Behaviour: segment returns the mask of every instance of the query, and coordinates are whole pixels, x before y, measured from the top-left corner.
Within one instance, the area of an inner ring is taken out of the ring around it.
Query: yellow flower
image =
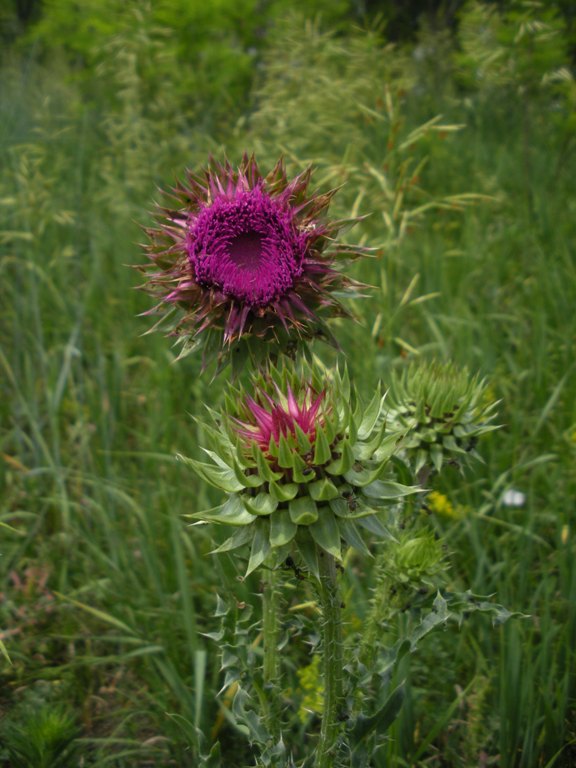
[[[457,521],[463,517],[463,508],[459,506],[454,507],[446,495],[436,491],[431,491],[427,496],[427,505],[430,511],[442,517]]]
[[[324,687],[322,682],[320,670],[320,656],[316,655],[308,666],[301,668],[297,672],[303,696],[299,709],[299,717],[301,722],[305,723],[311,714],[321,714],[323,710]]]

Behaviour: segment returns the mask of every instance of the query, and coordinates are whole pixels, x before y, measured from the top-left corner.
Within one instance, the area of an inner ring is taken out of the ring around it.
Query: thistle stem
[[[335,558],[324,551],[318,549],[319,573],[319,594],[323,620],[322,634],[323,644],[323,655],[322,662],[324,689],[324,699],[321,729],[316,753],[315,768],[331,768],[334,764],[336,742],[341,728],[341,711],[343,703],[343,651],[341,602]]]
[[[278,620],[278,600],[277,577],[276,570],[272,567],[263,570],[264,587],[263,592],[263,675],[264,689],[267,702],[265,717],[268,730],[276,742],[281,736],[280,721],[280,701],[279,688],[280,670],[278,648],[279,625]]]

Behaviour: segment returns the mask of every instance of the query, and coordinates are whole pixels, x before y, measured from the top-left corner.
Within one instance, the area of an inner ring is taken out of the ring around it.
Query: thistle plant
[[[332,194],[309,193],[310,171],[289,180],[281,160],[267,177],[261,174],[254,158],[245,155],[238,169],[212,162],[203,175],[191,174],[172,191],[177,208],[159,208],[160,228],[148,229],[150,263],[141,268],[148,278],[147,289],[160,301],[152,311],[184,345],[183,353],[201,350],[204,366],[216,359],[219,372],[231,358],[236,368],[248,367],[247,375],[230,382],[220,408],[207,407],[208,419],[198,421],[205,458],[179,456],[201,479],[218,490],[221,502],[214,508],[188,514],[193,523],[226,527],[231,534],[213,551],[245,562],[243,579],[259,571],[262,587],[262,618],[256,624],[220,599],[217,611],[223,629],[210,635],[220,643],[226,691],[234,693],[230,716],[256,749],[256,766],[312,768],[368,768],[402,702],[401,688],[389,691],[390,669],[433,627],[470,611],[499,609],[472,596],[452,598],[438,594],[432,612],[406,645],[383,646],[383,629],[400,609],[400,600],[422,587],[439,587],[446,567],[445,552],[430,531],[415,522],[416,499],[427,479],[447,463],[464,463],[474,456],[476,438],[492,429],[493,406],[486,401],[482,382],[448,364],[414,365],[394,379],[388,396],[377,386],[368,404],[361,401],[344,365],[326,367],[308,346],[317,336],[339,347],[327,321],[350,314],[339,297],[358,295],[360,286],[335,265],[365,252],[362,248],[337,244],[336,237],[344,222],[331,222],[326,215]],[[321,672],[320,723],[307,753],[300,755],[288,736],[296,720],[288,707],[285,656],[291,651],[282,608],[286,569],[293,571],[298,584],[319,612],[299,629],[309,637]],[[376,555],[374,597],[368,620],[358,638],[346,631],[342,617],[341,578],[351,552],[368,560]],[[219,765],[219,747],[214,745],[203,766]],[[262,640],[262,657],[255,654],[251,633],[257,631]]]

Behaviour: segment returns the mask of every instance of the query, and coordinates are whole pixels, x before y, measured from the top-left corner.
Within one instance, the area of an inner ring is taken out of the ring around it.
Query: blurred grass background
[[[242,562],[207,556],[219,531],[186,527],[180,515],[219,501],[171,457],[196,454],[199,435],[191,416],[219,394],[192,357],[175,364],[169,340],[146,332],[149,298],[134,290],[139,278],[128,266],[143,260],[138,244],[155,198],[187,168],[200,169],[210,153],[237,162],[244,150],[255,151],[264,171],[283,153],[293,173],[313,162],[317,187],[342,185],[332,215],[370,214],[346,236],[377,248],[377,258],[356,267],[356,275],[376,287],[358,309],[360,323],[338,326],[350,367],[365,393],[417,354],[451,359],[489,377],[504,427],[479,446],[486,462],[474,475],[444,477],[434,485],[444,502],[430,511],[451,552],[453,585],[487,595],[528,617],[495,629],[478,619],[430,637],[403,671],[410,678],[409,696],[377,768],[392,766],[567,768],[576,762],[574,649],[576,645],[575,491],[576,191],[573,169],[576,109],[574,12],[569,2],[300,2],[142,2],[46,0],[43,4],[13,0],[2,5],[0,94],[0,637],[11,659],[0,658],[0,764],[4,766],[195,766],[215,736],[221,738],[228,766],[250,758],[214,701],[220,686],[217,649],[201,633],[212,630],[216,591],[258,605],[258,579],[241,582]],[[370,565],[353,560],[349,621],[362,621],[370,595]],[[303,697],[295,676],[293,698]]]

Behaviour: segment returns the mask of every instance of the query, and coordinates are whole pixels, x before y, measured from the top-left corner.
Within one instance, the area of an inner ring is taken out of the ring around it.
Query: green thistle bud
[[[389,397],[389,409],[387,417],[391,429],[405,433],[402,449],[416,475],[425,467],[430,466],[439,471],[445,463],[450,462],[460,465],[472,458],[481,459],[474,449],[477,441],[481,435],[498,428],[490,423],[494,419],[496,403],[487,399],[485,382],[469,375],[467,369],[459,369],[451,363],[413,363],[393,380]]]
[[[252,572],[274,551],[286,557],[297,552],[314,575],[318,573],[317,555],[318,547],[341,561],[342,541],[364,553],[370,554],[361,534],[362,529],[384,536],[388,534],[378,515],[389,505],[418,490],[384,478],[391,458],[397,450],[400,436],[389,430],[383,417],[384,399],[379,390],[365,408],[352,392],[347,372],[331,371],[303,363],[297,368],[270,369],[253,377],[250,395],[242,389],[230,388],[226,398],[227,412],[223,418],[212,411],[213,425],[203,425],[212,447],[204,449],[211,462],[183,458],[203,479],[227,494],[226,501],[216,509],[191,515],[193,519],[236,526],[239,530],[215,551],[229,551],[247,544],[251,546],[247,573]]]

